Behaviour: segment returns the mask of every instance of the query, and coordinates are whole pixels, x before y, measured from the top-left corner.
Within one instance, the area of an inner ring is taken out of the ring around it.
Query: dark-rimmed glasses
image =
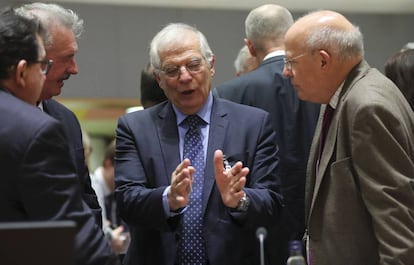
[[[167,78],[174,79],[179,77],[180,76],[182,67],[184,67],[190,74],[194,74],[198,73],[203,69],[204,61],[201,59],[194,59],[185,65],[181,66],[167,66],[162,69],[159,70],[159,72],[163,73]]]
[[[39,60],[31,62],[33,63],[39,63],[41,67],[41,70],[43,74],[47,75],[47,74],[49,71],[53,63],[53,60],[50,60],[47,59],[43,60]]]
[[[284,64],[286,68],[288,71],[292,71],[292,63],[294,62],[301,57],[302,57],[307,54],[305,53],[303,53],[290,59],[284,58]]]

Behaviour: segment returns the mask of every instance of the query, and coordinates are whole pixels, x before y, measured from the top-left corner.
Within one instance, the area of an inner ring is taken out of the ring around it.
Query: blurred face
[[[242,71],[236,72],[236,76],[240,76],[244,74],[248,73],[256,69],[259,65],[256,59],[256,57],[250,56],[246,59],[246,60],[244,69]]]
[[[244,73],[250,72],[256,69],[259,65],[257,61],[256,57],[250,56],[247,60],[246,65],[247,65],[245,70]]]
[[[40,99],[43,100],[48,99],[61,94],[61,89],[64,85],[64,81],[68,79],[70,75],[74,75],[78,73],[78,68],[74,58],[78,50],[76,39],[71,29],[69,29],[62,27],[55,27],[50,30],[50,33],[53,37],[53,43],[51,47],[47,47],[46,52],[47,59],[53,60],[53,64],[47,76]]]
[[[161,70],[156,77],[160,86],[170,101],[182,112],[186,114],[193,114],[200,110],[205,103],[211,88],[211,82],[214,75],[214,59],[210,62],[211,66],[202,55],[200,50],[198,37],[195,33],[189,32],[178,42],[171,43],[171,45],[160,52]]]

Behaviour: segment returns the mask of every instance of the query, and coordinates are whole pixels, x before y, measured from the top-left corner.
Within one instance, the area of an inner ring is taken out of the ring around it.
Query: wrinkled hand
[[[189,201],[189,197],[192,190],[193,175],[195,171],[194,167],[190,166],[190,159],[184,159],[177,167],[173,173],[172,173],[170,190],[168,194],[168,201],[170,209],[174,211],[187,205]]]
[[[223,154],[221,150],[216,150],[214,156],[214,164],[216,183],[221,195],[222,200],[225,205],[230,208],[236,208],[240,200],[244,196],[244,191],[242,190],[245,186],[246,182],[246,177],[249,172],[249,168],[243,166],[242,162],[237,162],[230,170],[226,171],[223,165]]]

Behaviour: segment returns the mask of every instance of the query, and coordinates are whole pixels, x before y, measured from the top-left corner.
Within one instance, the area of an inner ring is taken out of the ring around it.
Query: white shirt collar
[[[264,62],[267,59],[278,56],[285,55],[285,51],[283,50],[278,50],[274,51],[266,55],[263,60]]]

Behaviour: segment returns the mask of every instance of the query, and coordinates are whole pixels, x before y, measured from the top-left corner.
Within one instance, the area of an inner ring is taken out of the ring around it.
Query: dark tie
[[[116,203],[114,195],[114,193],[108,194],[110,195],[105,196],[105,205],[106,215],[106,219],[110,221],[112,226],[114,228],[121,224],[117,214]]]
[[[321,130],[319,147],[318,152],[318,156],[316,168],[316,175],[318,174],[320,161],[322,156],[323,151],[326,139],[332,119],[335,109],[334,109],[328,104],[327,103],[322,122],[322,126]],[[308,254],[308,265],[312,265],[312,255],[309,247]],[[309,244],[309,242],[306,243]]]
[[[204,122],[198,115],[190,115],[184,121],[189,127],[184,140],[183,158],[190,158],[191,164],[195,169],[194,180],[192,186],[192,191],[187,209],[184,213],[182,221],[181,239],[179,249],[179,265],[194,264],[205,264],[205,243],[202,234],[202,195],[204,176],[204,154],[200,130],[199,126]]]
[[[329,129],[332,119],[335,109],[334,109],[328,104],[327,103],[326,108],[324,114],[322,123],[322,127],[321,131],[319,148],[318,150],[317,171],[319,170],[319,166],[320,160],[322,156],[323,151],[326,139]]]

